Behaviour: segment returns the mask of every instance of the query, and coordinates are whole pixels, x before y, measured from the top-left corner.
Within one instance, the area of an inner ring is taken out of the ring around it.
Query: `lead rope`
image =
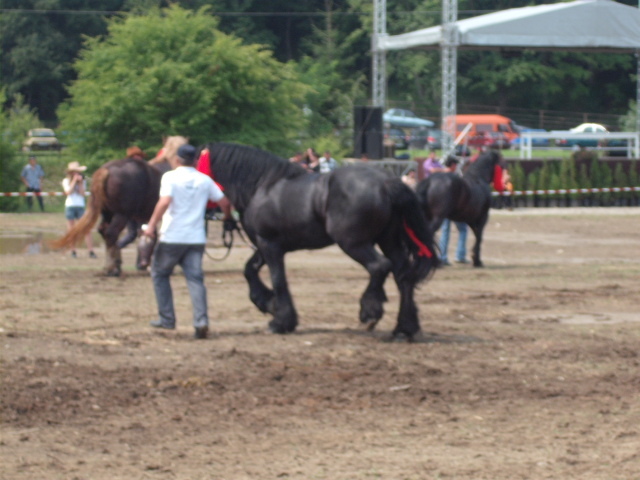
[[[237,231],[241,239],[247,244],[254,248],[252,244],[247,241],[237,223],[233,230],[227,230],[223,228],[222,235],[223,246],[226,248],[226,252],[221,257],[217,257],[210,255],[205,246],[205,254],[211,259],[215,261],[222,261],[226,259],[229,255],[234,242],[234,231]],[[222,221],[213,216],[206,216],[205,218],[206,224],[205,231],[208,232],[208,221]]]

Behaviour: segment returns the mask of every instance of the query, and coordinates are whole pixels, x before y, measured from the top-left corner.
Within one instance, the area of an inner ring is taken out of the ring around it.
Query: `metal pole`
[[[379,39],[387,35],[386,30],[386,0],[374,0],[373,30],[372,41],[372,106],[385,108],[386,96],[386,51],[379,49],[378,44]]]
[[[441,127],[445,134],[443,135],[442,158],[447,156],[454,151],[454,139],[456,131],[455,117],[457,108],[456,103],[457,77],[457,52],[458,38],[455,24],[457,20],[458,7],[457,0],[443,0],[442,21],[442,37],[441,52],[442,74],[442,97],[441,120]]]

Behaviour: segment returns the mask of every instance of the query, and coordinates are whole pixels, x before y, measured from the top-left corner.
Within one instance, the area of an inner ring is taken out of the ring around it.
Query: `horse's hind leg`
[[[483,236],[483,231],[486,221],[486,220],[482,223],[471,227],[475,237],[475,242],[473,248],[472,259],[474,267],[483,267],[480,254],[481,250],[481,244]]]
[[[99,231],[105,241],[106,253],[107,253],[105,261],[105,272],[107,276],[119,276],[121,272],[121,266],[122,262],[121,255],[121,251],[117,244],[118,237],[127,224],[128,218],[119,214],[115,214],[108,223],[103,221],[99,228]]]
[[[355,247],[340,245],[344,252],[364,267],[369,272],[370,280],[360,300],[360,312],[359,317],[361,322],[366,325],[368,330],[373,330],[384,314],[383,304],[387,299],[384,289],[384,283],[391,269],[391,262],[386,258],[378,253],[372,245],[362,245]]]
[[[392,333],[395,338],[400,338],[404,337],[411,341],[420,330],[418,312],[414,297],[416,282],[408,279],[403,273],[409,266],[409,260],[403,250],[398,248],[381,243],[380,245],[383,252],[390,260],[395,281],[400,293],[400,306],[396,326]]]
[[[265,262],[260,252],[257,249],[245,265],[244,274],[249,286],[249,296],[251,300],[261,312],[266,313],[275,314],[275,307],[274,292],[265,286],[259,276],[260,269],[264,266]]]

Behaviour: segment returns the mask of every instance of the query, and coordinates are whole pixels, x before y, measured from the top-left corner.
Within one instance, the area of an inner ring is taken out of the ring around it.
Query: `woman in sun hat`
[[[62,182],[63,191],[67,196],[65,203],[65,217],[67,220],[67,227],[69,231],[73,227],[77,220],[83,216],[85,209],[85,203],[86,181],[83,174],[88,167],[82,166],[76,160],[68,164],[65,177]],[[85,238],[90,258],[97,258],[93,248],[91,232]],[[77,254],[74,246],[71,255],[75,259]]]

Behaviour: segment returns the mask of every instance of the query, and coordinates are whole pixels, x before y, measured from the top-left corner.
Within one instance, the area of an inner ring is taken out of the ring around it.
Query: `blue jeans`
[[[464,261],[466,258],[466,248],[467,228],[467,224],[463,222],[454,222],[458,230],[458,241],[456,251],[456,261]],[[440,239],[439,246],[441,254],[441,261],[448,261],[448,256],[447,252],[450,234],[450,228],[451,222],[449,219],[445,219],[442,224],[440,230]]]
[[[202,260],[205,246],[201,244],[172,244],[159,242],[155,250],[151,270],[151,274],[158,308],[159,318],[163,325],[171,328],[175,327],[176,321],[170,277],[175,266],[179,264],[185,276],[192,303],[193,313],[193,326],[196,328],[208,326],[207,301],[207,296],[202,265]]]

